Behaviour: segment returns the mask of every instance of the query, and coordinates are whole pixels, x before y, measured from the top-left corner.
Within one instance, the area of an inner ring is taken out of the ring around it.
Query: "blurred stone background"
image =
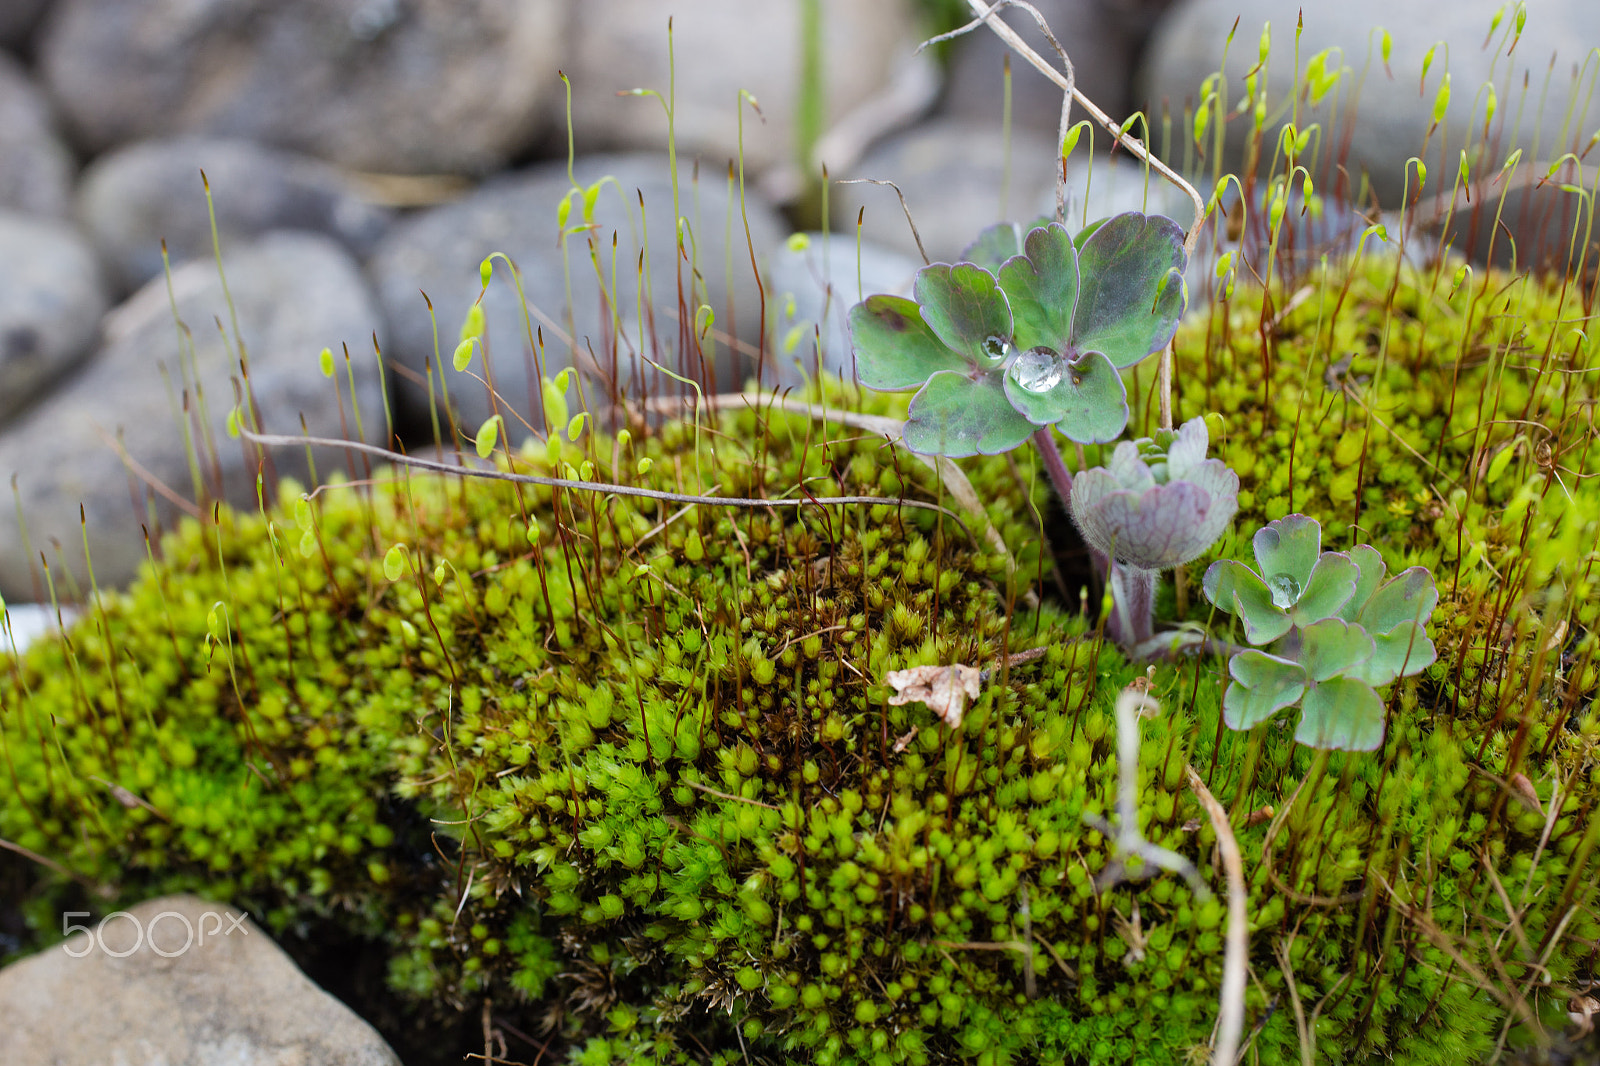
[[[1046,78],[1012,58],[1010,125],[1005,127],[1005,49],[986,29],[916,54],[916,44],[968,16],[957,0],[0,0],[0,481],[14,481],[29,528],[0,506],[0,595],[41,601],[41,552],[65,579],[81,572],[80,503],[101,583],[124,583],[144,553],[144,537],[200,497],[253,505],[257,455],[224,433],[246,354],[251,400],[265,431],[332,436],[354,431],[353,398],[370,441],[395,428],[415,447],[432,443],[427,396],[480,289],[478,263],[493,250],[513,258],[532,313],[526,321],[503,264],[484,299],[487,349],[497,388],[539,428],[537,378],[576,362],[608,397],[666,391],[645,356],[729,391],[764,371],[764,384],[796,384],[818,367],[851,372],[842,312],[867,292],[905,290],[923,257],[951,260],[985,224],[1053,211],[1060,97]],[[1478,174],[1521,145],[1542,159],[1585,150],[1596,109],[1565,108],[1572,42],[1600,42],[1600,6],[1589,0],[1541,0],[1509,60],[1484,45],[1496,3],[1356,0],[1307,12],[1300,56],[1334,44],[1363,105],[1343,158],[1353,175],[1365,168],[1382,207],[1398,204],[1394,174],[1427,138],[1435,88],[1448,63],[1456,89],[1445,126],[1427,143],[1451,159],[1483,113],[1483,81],[1501,83],[1501,125],[1525,70],[1560,104],[1505,129]],[[1286,0],[1047,0],[1037,5],[1075,61],[1078,85],[1117,119],[1146,108],[1152,140],[1178,162],[1203,78],[1217,67],[1236,15],[1226,86],[1238,101],[1265,22],[1276,26],[1268,80],[1280,98],[1290,75],[1297,4]],[[1087,137],[1068,165],[1069,223],[1140,207],[1191,222],[1192,205],[1100,135],[1090,173]],[[451,399],[467,433],[490,412],[484,383],[447,368]],[[1388,22],[1395,43],[1389,72],[1372,56],[1374,24]],[[209,180],[228,288],[218,280],[202,169]],[[1030,15],[1013,7],[1004,17],[1048,56]],[[822,235],[816,165],[827,166],[830,237]],[[677,180],[666,158],[668,86],[673,87]],[[692,263],[676,258],[674,214],[687,219]],[[340,389],[316,371],[324,346],[336,353]],[[1419,89],[1421,55],[1444,40],[1430,80]],[[849,179],[894,180],[918,226],[915,236],[893,188]],[[1227,124],[1232,161],[1248,115]],[[298,473],[299,456],[279,453],[276,472]]]

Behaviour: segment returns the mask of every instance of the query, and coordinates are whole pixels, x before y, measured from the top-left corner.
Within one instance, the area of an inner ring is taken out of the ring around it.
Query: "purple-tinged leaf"
[[[881,391],[900,391],[918,388],[939,370],[966,370],[968,365],[965,359],[945,346],[927,326],[915,301],[891,295],[874,295],[852,307],[849,316],[852,343],[855,351],[858,377],[863,385]]]
[[[1376,692],[1365,682],[1346,676],[1311,685],[1302,702],[1302,714],[1296,733],[1296,741],[1313,748],[1349,751],[1373,751],[1381,746],[1385,730],[1384,705]]]
[[[1028,439],[1036,427],[1012,407],[1006,397],[999,374],[984,374],[975,380],[964,373],[944,371],[935,374],[911,401],[907,421],[902,430],[902,439],[913,452],[957,457],[999,454],[1018,446]]]
[[[1351,674],[1376,687],[1386,684],[1401,676],[1408,676],[1418,673],[1433,663],[1437,657],[1435,646],[1418,622],[1408,621],[1401,623],[1388,633],[1374,635],[1375,650],[1359,670]]]
[[[1224,720],[1234,730],[1248,730],[1269,719],[1278,711],[1295,703],[1306,691],[1306,676],[1304,670],[1294,662],[1251,649],[1236,654],[1229,660],[1229,672],[1234,681],[1224,693],[1223,706]]]
[[[1269,523],[1254,535],[1253,546],[1259,572],[1273,589],[1278,606],[1287,609],[1298,600],[1320,555],[1320,525],[1316,520],[1302,514],[1292,514]],[[1274,578],[1288,578],[1279,581],[1274,585]]]
[[[1080,289],[1073,319],[1072,346],[1078,350],[1100,350],[1119,368],[1129,367],[1165,346],[1174,336],[1185,305],[1183,274],[1186,260],[1182,231],[1172,219],[1129,212],[1111,218],[1093,232],[1079,250]]]
[[[1145,570],[1165,570],[1191,561],[1207,550],[1213,539],[1202,539],[1196,535],[1206,524],[1206,516],[1214,501],[1204,490],[1188,481],[1153,486],[1141,494],[1123,490],[1110,494],[1085,513],[1073,507],[1073,516],[1091,544],[1113,544],[1112,556],[1119,562]]]
[[[1197,417],[1184,422],[1177,431],[1175,437],[1166,450],[1166,460],[1169,480],[1187,479],[1191,470],[1205,462],[1209,443],[1209,434],[1203,417]],[[1221,462],[1216,459],[1209,462]]]
[[[1073,240],[1075,248],[1081,252],[1088,239],[1110,219],[1108,218],[1101,218],[1087,224],[1075,234]]]
[[[1336,616],[1339,610],[1352,597],[1359,574],[1356,563],[1344,552],[1322,552],[1292,607],[1291,616],[1295,624],[1303,627]],[[1273,581],[1268,578],[1269,588]]]
[[[993,274],[974,264],[935,264],[919,270],[914,282],[914,294],[923,318],[940,341],[963,357],[972,368],[986,370],[999,366],[1008,355],[1013,329],[1012,315],[1006,298]]]
[[[1437,605],[1438,593],[1431,572],[1423,566],[1414,566],[1396,575],[1376,590],[1362,611],[1359,620],[1364,627],[1375,635],[1388,632],[1405,622],[1427,623]]]
[[[1361,613],[1384,578],[1387,568],[1378,550],[1370,545],[1363,544],[1351,548],[1347,553],[1357,566],[1359,574],[1353,594],[1339,611],[1338,616],[1349,623],[1358,621]]]
[[[1067,353],[1072,340],[1074,314],[1080,285],[1080,273],[1077,253],[1064,227],[1054,223],[1028,232],[1025,243],[1025,255],[1011,259],[999,269],[998,279],[1009,300],[1015,324],[1015,343],[1018,348],[1048,347],[1059,353]],[[1079,351],[1089,350],[1094,345],[1084,345]]]
[[[1247,641],[1257,645],[1266,644],[1284,635],[1293,626],[1288,613],[1274,604],[1271,592],[1261,577],[1244,564],[1233,560],[1220,560],[1211,564],[1203,577],[1202,588],[1208,599],[1225,612],[1239,616],[1243,622]]]
[[[1300,628],[1300,648],[1298,660],[1313,682],[1321,682],[1353,670],[1366,661],[1374,651],[1374,640],[1359,626],[1350,624],[1336,618],[1327,618]]]
[[[1149,467],[1140,456],[1137,443],[1130,441],[1124,441],[1118,444],[1105,468],[1117,483],[1124,488],[1141,491],[1157,483]]]
[[[1004,374],[1004,390],[1013,407],[1037,426],[1056,424],[1068,438],[1081,443],[1101,443],[1115,439],[1126,426],[1128,415],[1125,389],[1117,371],[1103,355],[1090,352],[1072,365],[1050,353],[1046,356],[1052,363],[1043,374],[1022,372],[1025,359],[1049,349],[1035,349],[1020,357]]]
[[[998,273],[1001,266],[1008,260],[1021,254],[1025,230],[1016,223],[1002,222],[988,227],[981,231],[978,237],[961,252],[957,262],[976,264],[992,273]]]
[[[1205,490],[1211,499],[1211,503],[1201,524],[1194,532],[1194,536],[1209,546],[1221,536],[1237,513],[1239,484],[1238,475],[1222,461],[1208,460],[1191,467],[1182,479]]]

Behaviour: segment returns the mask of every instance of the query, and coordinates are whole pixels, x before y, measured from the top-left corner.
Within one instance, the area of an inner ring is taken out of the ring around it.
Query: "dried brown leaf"
[[[887,673],[884,681],[896,690],[888,699],[889,705],[901,705],[913,702],[922,702],[935,712],[952,729],[960,727],[967,701],[976,699],[980,692],[980,670],[959,663],[949,666],[921,666]]]

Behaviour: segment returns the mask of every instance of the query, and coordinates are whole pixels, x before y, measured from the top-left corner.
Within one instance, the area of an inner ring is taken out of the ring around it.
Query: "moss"
[[[1221,977],[1224,905],[1165,875],[1096,890],[1111,844],[1083,821],[1115,806],[1113,698],[1137,673],[1070,613],[1022,608],[1003,556],[948,516],[889,505],[759,510],[696,508],[400,473],[301,503],[291,487],[267,513],[184,527],[135,586],[71,633],[0,669],[4,751],[0,833],[124,899],[182,887],[243,904],[280,931],[319,915],[389,945],[391,983],[439,1016],[481,1009],[558,1038],[575,1062],[985,1063],[1182,1061],[1209,1041]],[[1236,736],[1218,727],[1221,662],[1161,666],[1150,680],[1165,712],[1143,726],[1140,828],[1151,841],[1189,856],[1218,888],[1213,832],[1183,781],[1188,763],[1234,811],[1251,881],[1250,1039],[1263,1062],[1295,1060],[1304,1022],[1328,1062],[1459,1063],[1485,1057],[1522,1007],[1548,1021],[1594,965],[1596,846],[1591,594],[1582,593],[1597,506],[1584,481],[1529,493],[1566,467],[1589,473],[1586,451],[1544,469],[1536,441],[1495,480],[1457,476],[1521,430],[1492,416],[1525,406],[1565,457],[1569,433],[1589,432],[1586,378],[1531,385],[1503,352],[1541,345],[1536,323],[1518,340],[1487,295],[1476,313],[1401,288],[1416,320],[1371,349],[1372,313],[1389,305],[1384,267],[1374,263],[1344,295],[1320,288],[1281,321],[1265,358],[1250,347],[1261,305],[1243,294],[1189,326],[1179,349],[1183,408],[1218,407],[1230,429],[1221,447],[1251,494],[1223,554],[1242,555],[1254,525],[1294,508],[1319,516],[1333,541],[1359,529],[1394,565],[1427,561],[1449,590],[1435,639],[1454,654],[1394,689],[1382,752],[1315,759],[1276,727]],[[877,442],[776,412],[743,411],[698,430],[670,425],[624,449],[594,435],[516,460],[533,473],[593,463],[601,476],[689,491],[942,495],[931,472]],[[888,705],[887,670],[956,661],[991,669],[982,695],[954,732],[921,705]],[[1024,576],[1043,567],[1024,474],[1002,457],[967,468]],[[1378,383],[1355,394],[1323,391],[1328,355],[1364,343],[1344,374]],[[1535,783],[1548,818],[1512,798],[1513,773]],[[60,885],[45,883],[30,912],[46,934]],[[1044,657],[1005,668],[998,654],[1040,646]],[[881,413],[890,401],[850,393],[849,402]],[[1438,351],[1469,353],[1458,372]]]

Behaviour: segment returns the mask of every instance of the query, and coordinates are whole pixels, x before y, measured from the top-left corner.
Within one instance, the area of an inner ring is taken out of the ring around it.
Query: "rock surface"
[[[877,145],[848,177],[894,181],[903,194],[929,260],[952,262],[984,227],[1001,220],[1002,188],[1006,186],[1006,145],[999,125],[938,118]],[[1144,167],[1098,153],[1091,172],[1088,160],[1088,137],[1082,137],[1069,170],[1066,219],[1072,230],[1089,222],[1130,209],[1170,215],[1183,227],[1192,223],[1194,212],[1189,200],[1155,175],[1146,189]],[[1055,137],[1017,129],[1011,138],[1009,195],[1004,197],[1007,220],[1025,222],[1055,211]],[[893,189],[883,186],[852,184],[834,186],[835,226],[853,231],[858,209],[865,208],[863,234],[906,255],[918,256],[918,247]]]
[[[95,338],[98,321],[108,302],[97,259],[88,242],[68,223],[48,218],[36,218],[0,210],[0,426],[72,367],[88,351]]]
[[[1078,89],[1115,119],[1120,120],[1131,112],[1137,57],[1157,19],[1171,0],[1040,0],[1035,5],[1072,61]],[[1016,55],[988,28],[979,28],[958,41],[953,50],[944,114],[968,120],[998,124],[1003,114],[1003,62],[1011,54],[1013,124],[1053,136],[1058,132],[1062,95],[1058,88]],[[1054,61],[1055,53],[1031,16],[1013,9],[1002,16],[1041,56]]]
[[[666,144],[667,126],[662,106],[654,99],[615,95],[633,88],[654,89],[667,96],[670,80],[667,22],[673,17],[673,50],[677,57],[674,126],[680,157],[701,153],[719,171],[739,151],[739,116],[743,109],[744,157],[748,172],[793,158],[796,137],[794,120],[799,108],[801,45],[799,3],[753,3],[748,0],[699,0],[691,5],[662,0],[587,0],[577,5],[561,62],[572,83],[573,125],[581,149],[634,149],[658,151]],[[822,0],[823,60],[827,123],[835,120],[883,87],[918,42],[920,32],[909,0]],[[759,102],[761,117],[740,102],[740,90],[752,92]]]
[[[0,207],[46,216],[62,216],[69,212],[74,164],[70,153],[58,135],[48,99],[13,59],[0,51]]]
[[[41,67],[77,138],[94,152],[155,135],[189,132],[256,139],[370,171],[484,173],[502,165],[537,136],[544,98],[561,95],[556,70],[565,5],[558,0],[236,0],[230,2],[170,3],[153,0],[60,0],[40,33]]]
[[[426,292],[437,313],[440,351],[449,377],[450,396],[469,432],[492,413],[485,387],[448,367],[461,324],[480,291],[479,264],[490,252],[505,252],[517,264],[535,328],[544,330],[544,375],[552,376],[572,360],[557,331],[568,329],[566,295],[570,268],[572,315],[584,366],[591,348],[604,374],[612,367],[612,313],[604,311],[585,230],[569,235],[564,256],[558,241],[557,206],[571,189],[565,164],[549,164],[492,182],[464,200],[428,211],[395,226],[368,263],[393,334],[388,353],[420,377],[434,352],[434,329],[420,292]],[[619,240],[615,256],[616,316],[622,335],[616,349],[619,384],[628,387],[637,364],[629,355],[639,350],[639,197],[642,189],[649,253],[647,285],[654,294],[654,316],[643,328],[660,341],[644,350],[678,372],[678,314],[679,304],[670,173],[665,156],[642,154],[580,158],[575,173],[580,186],[613,176],[601,186],[595,206],[595,238],[609,289],[613,266],[612,236]],[[730,208],[725,170],[703,170],[696,185],[691,164],[679,164],[680,207],[695,236],[691,243],[718,329],[726,329],[730,274],[739,336],[757,340],[759,299],[735,188]],[[529,392],[531,350],[517,293],[497,260],[496,276],[483,302],[496,388],[519,412],[537,411],[537,391]],[[775,213],[748,189],[745,208],[757,263],[764,263],[783,229]],[[427,386],[408,380],[399,386],[415,410],[426,410]],[[583,225],[582,195],[574,197],[567,224],[570,231]],[[482,360],[475,355],[471,370],[482,374]],[[686,292],[690,281],[687,261],[684,270]]]
[[[16,48],[24,44],[46,6],[46,0],[4,0],[0,5],[0,45]]]
[[[85,170],[78,194],[79,215],[122,290],[129,291],[162,273],[162,240],[173,263],[214,254],[201,171],[209,178],[219,234],[224,248],[274,229],[300,229],[331,235],[358,257],[366,256],[388,225],[393,213],[363,199],[351,181],[337,168],[307,156],[236,140],[184,137],[138,143],[99,158]]]
[[[182,422],[172,401],[198,366],[206,419],[199,450],[208,483],[221,471],[220,494],[239,506],[254,507],[257,466],[254,451],[226,436],[226,418],[235,401],[230,379],[238,376],[236,357],[224,345],[215,322],[230,319],[214,264],[200,260],[174,271],[172,281],[179,313],[193,339],[193,355],[181,358],[164,278],[154,280],[106,318],[102,347],[79,373],[0,432],[0,484],[16,474],[33,551],[48,550],[54,537],[62,547],[49,558],[59,584],[61,566],[74,571],[86,589],[81,553],[80,502],[84,509],[95,573],[102,587],[125,584],[145,555],[146,496],[166,521],[176,507],[150,480],[187,499],[195,495]],[[370,337],[380,318],[355,262],[337,244],[312,234],[273,234],[225,258],[227,280],[249,356],[251,383],[265,432],[299,433],[301,412],[312,436],[339,436],[342,431],[335,390],[316,370],[320,348],[350,346],[368,438],[382,433],[382,398]],[[0,517],[0,594],[19,599],[34,595],[32,571],[39,557],[27,553],[13,517]],[[278,472],[304,476],[304,454],[291,448],[268,455]],[[112,443],[116,438],[146,473],[131,474]],[[329,453],[317,458],[320,471],[342,466],[343,457]],[[199,423],[199,404],[192,404],[191,426]]]
[[[852,231],[825,234],[818,232],[804,234],[804,241],[791,241],[774,254],[768,282],[774,298],[776,328],[768,347],[770,365],[774,366],[779,386],[797,385],[815,374],[819,353],[822,369],[849,378],[855,373],[847,319],[849,308],[870,294],[887,293],[910,296],[912,278],[922,265],[921,260],[867,241],[857,242]]]
[[[188,896],[172,896],[149,901],[99,925],[96,934],[76,933],[61,945],[0,970],[0,1061],[17,1066],[78,1066],[89,1063],[148,1066],[399,1066],[399,1059],[367,1023],[307,979],[264,933],[234,908]]]
[[[1492,76],[1498,101],[1490,145],[1473,172],[1484,177],[1518,146],[1529,161],[1537,138],[1539,158],[1551,161],[1567,151],[1583,152],[1594,126],[1566,126],[1569,91],[1576,95],[1575,115],[1588,114],[1591,125],[1596,111],[1592,79],[1576,90],[1570,73],[1600,36],[1600,6],[1589,0],[1549,0],[1530,6],[1529,17],[1509,61],[1504,53],[1514,26],[1509,11],[1485,49],[1492,16],[1503,7],[1499,0],[1470,0],[1438,5],[1405,5],[1386,0],[1349,0],[1340,4],[1303,5],[1297,0],[1181,0],[1160,24],[1145,58],[1141,75],[1147,98],[1157,104],[1164,99],[1180,114],[1185,100],[1196,101],[1202,80],[1219,67],[1225,38],[1236,15],[1241,20],[1229,61],[1228,101],[1235,104],[1243,93],[1242,76],[1254,61],[1263,24],[1272,23],[1274,48],[1267,83],[1272,102],[1285,100],[1292,82],[1295,24],[1304,7],[1304,28],[1298,48],[1303,63],[1325,48],[1342,48],[1343,65],[1351,70],[1341,88],[1340,127],[1343,131],[1351,94],[1369,58],[1371,67],[1360,84],[1359,116],[1344,164],[1357,177],[1365,170],[1380,201],[1386,207],[1398,206],[1407,157],[1421,154],[1443,74],[1449,71],[1452,91],[1443,129],[1434,135],[1427,159],[1432,193],[1456,176],[1460,149],[1481,143],[1486,95],[1481,88]],[[1301,107],[1301,127],[1329,121],[1333,93],[1318,108]],[[1393,45],[1386,75],[1374,28],[1388,29]],[[1543,114],[1537,114],[1540,90],[1553,54],[1556,58]],[[1244,122],[1230,123],[1234,161],[1243,142]],[[1439,41],[1423,90],[1418,88],[1424,56]],[[1526,72],[1531,86],[1515,137]]]

